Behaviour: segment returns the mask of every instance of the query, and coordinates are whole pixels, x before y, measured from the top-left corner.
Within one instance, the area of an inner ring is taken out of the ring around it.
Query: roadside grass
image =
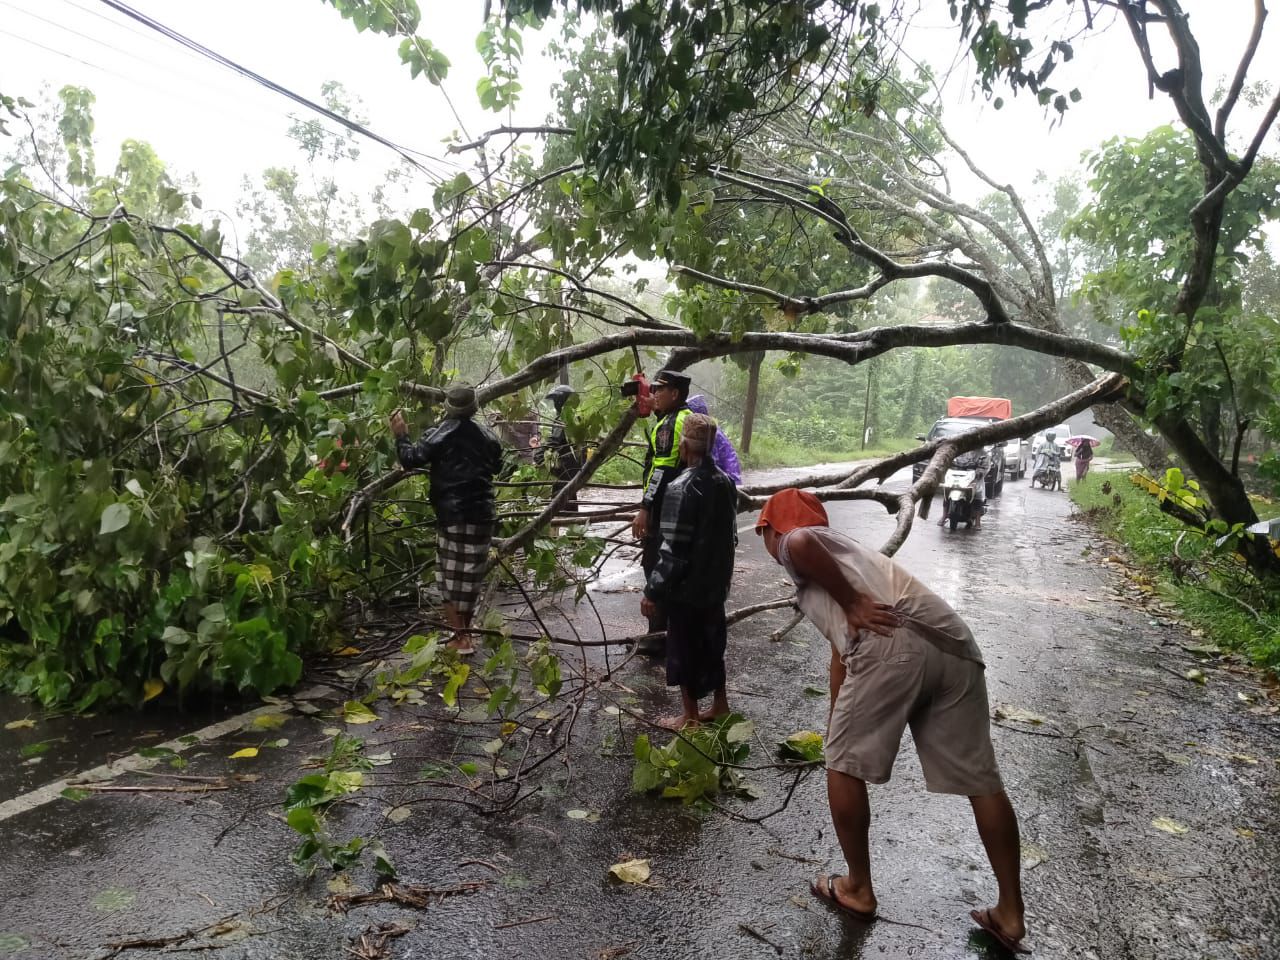
[[[826,462],[841,462],[880,458],[912,448],[919,442],[909,438],[893,438],[861,449],[855,439],[847,446],[822,445],[818,446],[786,439],[766,433],[757,433],[753,438],[752,451],[746,455],[739,453],[745,468],[793,467],[806,466]]]
[[[1155,584],[1158,593],[1219,648],[1237,652],[1274,673],[1280,673],[1280,583],[1263,584],[1253,577],[1238,559],[1215,549],[1211,540],[1160,511],[1157,499],[1130,483],[1127,474],[1099,472],[1067,488],[1072,499],[1103,532],[1125,545],[1146,576]]]
[[[1252,496],[1255,508],[1260,520],[1270,520],[1280,515],[1280,500],[1277,500],[1261,496]]]

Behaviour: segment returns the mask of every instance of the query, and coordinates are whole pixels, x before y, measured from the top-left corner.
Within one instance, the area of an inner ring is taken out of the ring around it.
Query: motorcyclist
[[[985,513],[986,493],[986,477],[990,467],[990,456],[986,448],[981,449],[960,454],[952,463],[953,469],[973,469],[975,473],[975,485],[973,509],[969,523],[969,529],[980,529],[981,519]],[[949,519],[949,502],[944,493],[941,515],[937,525],[943,526]],[[962,464],[976,461],[971,468]]]
[[[1060,470],[1059,455],[1056,440],[1056,431],[1045,432],[1044,439],[1037,452],[1033,472],[1033,484],[1047,466],[1052,466],[1056,470]],[[1055,485],[1060,486],[1060,482]]]

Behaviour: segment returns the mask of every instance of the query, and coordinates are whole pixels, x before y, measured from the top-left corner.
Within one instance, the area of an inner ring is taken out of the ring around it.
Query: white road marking
[[[0,822],[59,799],[63,790],[84,783],[109,780],[123,774],[152,768],[166,757],[145,757],[135,753],[111,762],[77,773],[0,803]],[[179,738],[160,744],[155,747],[178,753],[236,731],[259,716],[271,713],[287,713],[293,711],[293,703],[285,702],[277,704],[269,704],[213,724]],[[328,688],[313,688],[296,695],[295,700],[310,699],[317,691]]]

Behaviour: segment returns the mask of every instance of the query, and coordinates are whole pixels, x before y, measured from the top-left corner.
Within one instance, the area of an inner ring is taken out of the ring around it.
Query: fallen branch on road
[[[158,937],[143,937],[106,943],[102,947],[110,951],[97,960],[109,960],[126,950],[145,949],[160,949],[185,943],[208,934],[216,935],[219,930],[239,916],[239,913],[231,913],[214,922],[204,926],[190,929],[174,935]]]
[[[336,894],[328,897],[327,906],[332,912],[346,914],[351,908],[380,903],[393,903],[418,909],[425,909],[431,905],[433,897],[437,903],[447,897],[478,893],[492,884],[490,880],[464,881],[452,887],[435,888],[424,885],[393,882],[382,883],[376,890],[354,894]]]
[[[552,920],[558,919],[558,916],[554,914],[547,914],[494,925],[495,930],[505,929]]]
[[[387,922],[375,926],[371,926],[366,929],[355,946],[346,948],[347,952],[360,960],[383,960],[387,955],[388,940],[406,935],[411,932],[411,928]]]
[[[231,786],[223,782],[199,785],[131,785],[97,784],[76,784],[74,789],[98,793],[200,793],[229,790]]]

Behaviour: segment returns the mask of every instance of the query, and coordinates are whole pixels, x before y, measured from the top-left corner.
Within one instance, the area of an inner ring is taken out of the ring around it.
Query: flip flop
[[[970,916],[974,923],[991,936],[1006,950],[1016,955],[1028,955],[1032,952],[1021,945],[1021,939],[1015,940],[1011,938],[998,927],[990,915],[990,908],[970,911]]]
[[[839,899],[833,883],[843,875],[832,874],[827,876],[824,890],[817,880],[810,881],[809,886],[810,892],[820,900],[851,917],[865,923],[870,923],[878,918],[878,914],[874,911],[862,911],[844,904]]]

